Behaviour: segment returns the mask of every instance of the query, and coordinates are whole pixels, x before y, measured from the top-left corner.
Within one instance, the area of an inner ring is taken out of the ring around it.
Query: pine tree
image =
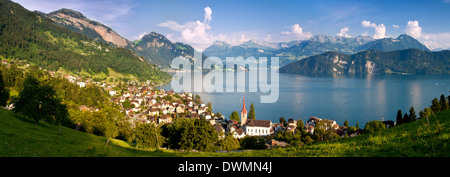
[[[347,118],[344,123],[345,128],[346,127],[349,127],[349,124]]]
[[[409,121],[416,121],[417,117],[415,110],[413,106],[412,105],[409,111]]]
[[[359,124],[360,123],[356,122],[356,129],[360,129]]]
[[[253,102],[252,104],[251,102],[249,114],[248,117],[248,119],[256,119],[255,110]]]
[[[443,93],[440,97],[439,103],[440,105],[440,110],[443,111],[447,109],[448,109],[448,104],[446,99]]]
[[[403,123],[408,123],[409,121],[409,117],[407,113],[405,113],[402,120],[403,120]]]
[[[403,120],[402,113],[401,109],[399,109],[397,114],[396,121],[396,125],[399,125],[403,123]]]
[[[432,101],[432,105],[430,107],[434,114],[435,113],[436,113],[440,111],[440,107],[439,100],[436,98],[435,97]]]
[[[0,106],[6,106],[7,102],[9,98],[10,94],[8,89],[6,89],[4,81],[2,76],[2,72],[0,70]]]

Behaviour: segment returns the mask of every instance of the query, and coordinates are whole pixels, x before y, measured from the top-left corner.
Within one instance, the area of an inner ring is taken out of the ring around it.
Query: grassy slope
[[[416,122],[406,124],[381,132],[366,135],[362,135],[352,138],[343,138],[335,142],[325,142],[303,147],[296,147],[267,150],[260,150],[243,152],[223,153],[190,153],[167,150],[148,150],[136,149],[130,144],[126,142],[118,140],[112,140],[109,146],[105,149],[106,138],[88,134],[63,127],[61,135],[58,131],[58,126],[42,123],[35,127],[34,123],[30,120],[21,116],[17,116],[13,113],[4,109],[0,109],[0,156],[25,157],[35,156],[44,157],[74,157],[133,156],[148,156],[152,157],[159,156],[229,156],[233,157],[254,156],[267,156],[271,157],[284,156],[294,157],[313,156],[332,156],[359,157],[364,156],[368,157],[375,156],[419,156],[417,157],[439,156],[450,157],[450,152],[449,143],[450,133],[448,128],[450,120],[450,110],[437,114],[437,117],[431,117],[429,126],[426,119],[420,120]]]

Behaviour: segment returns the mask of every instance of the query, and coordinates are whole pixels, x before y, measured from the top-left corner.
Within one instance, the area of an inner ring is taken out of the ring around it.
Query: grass
[[[380,132],[358,136],[351,138],[342,138],[338,141],[317,143],[310,145],[299,147],[277,148],[269,150],[254,150],[224,153],[208,152],[184,152],[172,150],[158,149],[149,149],[147,150],[135,148],[134,144],[119,140],[113,139],[106,148],[106,138],[77,131],[62,126],[62,133],[59,133],[59,126],[41,122],[38,126],[30,119],[15,114],[8,110],[0,109],[0,157],[125,157],[238,157],[405,157],[450,157],[450,150],[449,145],[450,133],[448,128],[450,119],[450,110],[445,111],[429,118],[429,124],[426,119],[422,119],[415,122],[405,124]]]

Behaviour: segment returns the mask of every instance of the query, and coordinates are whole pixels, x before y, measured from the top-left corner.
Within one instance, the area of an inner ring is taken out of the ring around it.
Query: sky
[[[235,46],[249,40],[255,40],[263,42],[288,42],[294,40],[306,40],[315,35],[323,35],[349,37],[355,37],[360,35],[369,36],[378,39],[389,37],[395,38],[402,34],[407,34],[417,39],[431,49],[450,49],[450,0],[415,0],[411,1],[391,0],[370,0],[366,1],[346,0],[335,1],[329,0],[306,0],[302,1],[294,0],[179,0],[57,0],[13,0],[31,11],[36,10],[48,13],[64,8],[72,9],[81,12],[88,18],[104,24],[110,27],[122,36],[132,41],[140,39],[143,35],[156,32],[164,35],[173,42],[181,42],[189,44],[202,51],[217,40],[224,41]]]

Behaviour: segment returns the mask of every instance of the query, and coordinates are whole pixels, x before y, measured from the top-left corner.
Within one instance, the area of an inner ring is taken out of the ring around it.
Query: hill
[[[406,50],[402,50],[386,52],[375,50],[369,50],[350,55],[334,52],[328,52],[323,54],[312,56],[302,60],[291,63],[281,68],[280,69],[280,73],[303,74],[382,74],[387,73],[410,74],[450,74],[450,51],[431,52],[423,51],[416,49],[408,49]]]
[[[168,74],[161,71],[153,65],[149,64],[141,58],[135,55],[132,51],[122,48],[117,48],[92,40],[82,34],[76,33],[54,23],[51,20],[40,15],[41,13],[30,12],[18,4],[7,0],[0,0],[0,54],[3,58],[25,60],[48,70],[56,71],[60,68],[75,73],[87,72],[91,75],[95,75],[100,73],[109,74],[109,68],[116,72],[126,75],[131,75],[142,80],[151,80],[157,83],[163,82],[170,78]]]
[[[430,117],[429,122],[425,118],[412,122],[400,125],[383,131],[367,134],[360,135],[352,138],[342,138],[337,141],[331,142],[322,142],[307,146],[299,147],[281,148],[263,151],[255,151],[245,155],[248,156],[264,156],[305,157],[450,157],[450,153],[448,145],[450,138],[449,123],[450,125],[450,110],[446,110]]]
[[[106,138],[89,134],[71,129],[63,127],[61,135],[58,130],[59,126],[45,123],[36,124],[31,120],[15,114],[8,110],[0,109],[0,157],[74,157],[125,156],[129,157],[144,156],[157,156],[161,157],[176,156],[225,157],[308,157],[316,156],[341,157],[401,157],[405,156],[422,157],[449,157],[448,144],[450,137],[449,125],[450,123],[450,110],[447,110],[430,117],[428,123],[427,119],[419,119],[418,121],[405,124],[379,132],[361,135],[351,138],[342,138],[337,141],[331,142],[322,142],[300,147],[277,148],[269,150],[259,150],[227,153],[183,152],[168,150],[148,150],[135,148],[133,145],[123,141],[113,139],[107,148],[105,148]]]
[[[39,125],[35,125],[32,120],[24,117],[15,115],[13,112],[0,108],[0,157],[85,157],[124,156],[134,157],[135,156],[181,156],[182,153],[177,154],[169,151],[159,150],[144,150],[135,148],[129,143],[115,139],[106,147],[107,138],[89,134],[64,127],[62,127],[62,132],[60,135],[58,126],[41,122]]]

